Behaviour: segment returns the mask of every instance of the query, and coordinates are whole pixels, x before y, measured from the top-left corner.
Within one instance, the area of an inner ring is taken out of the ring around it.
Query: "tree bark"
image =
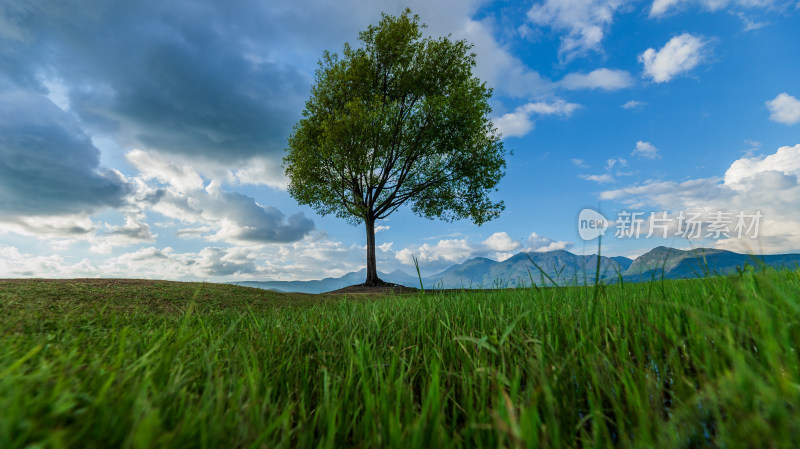
[[[375,244],[375,218],[369,217],[364,220],[366,228],[367,238],[367,277],[364,286],[375,286],[386,285],[386,283],[379,278],[376,267]]]

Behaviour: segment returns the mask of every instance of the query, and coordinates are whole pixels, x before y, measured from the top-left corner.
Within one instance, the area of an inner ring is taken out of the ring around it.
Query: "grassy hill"
[[[0,281],[0,447],[470,447],[798,447],[800,414],[800,272],[765,270],[721,278],[583,287],[454,292],[385,297],[287,294],[230,285],[122,280]]]

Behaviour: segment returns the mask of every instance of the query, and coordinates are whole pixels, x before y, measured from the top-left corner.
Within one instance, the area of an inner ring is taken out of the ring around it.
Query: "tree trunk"
[[[386,283],[379,278],[376,267],[375,244],[375,231],[374,227],[375,223],[375,219],[370,217],[364,220],[366,226],[367,240],[367,274],[365,286],[374,286],[385,285]]]

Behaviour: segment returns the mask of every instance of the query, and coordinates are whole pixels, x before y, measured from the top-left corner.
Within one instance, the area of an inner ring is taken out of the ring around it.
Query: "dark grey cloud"
[[[276,209],[271,207],[262,207],[262,211],[257,212],[263,218],[257,226],[250,227],[239,233],[238,239],[245,241],[260,242],[292,242],[300,239],[314,229],[314,224],[312,220],[305,217],[302,212],[294,214],[288,217],[285,224],[283,224],[284,215]]]
[[[125,226],[113,226],[109,232],[105,233],[106,236],[115,236],[130,240],[149,241],[153,241],[153,235],[151,234],[149,225],[145,223],[137,222],[134,220],[129,219]]]
[[[292,215],[286,218],[284,214],[274,207],[257,205],[251,198],[235,193],[226,194],[230,199],[242,197],[241,207],[231,208],[232,218],[243,228],[233,236],[237,240],[249,242],[270,243],[283,243],[296,241],[301,239],[315,228],[314,222],[301,212]]]
[[[37,93],[19,90],[3,90],[0,84],[0,218],[19,216],[51,215],[92,212],[107,207],[121,206],[130,190],[124,180],[115,172],[99,168],[99,151],[82,131],[74,118]]]
[[[84,225],[75,223],[70,220],[51,220],[50,217],[32,217],[18,217],[10,216],[6,213],[0,215],[0,219],[6,223],[11,225],[19,230],[24,234],[28,234],[61,238],[85,238],[95,233],[98,229],[90,223],[83,222]]]
[[[299,115],[311,79],[295,68],[270,59],[270,46],[280,44],[268,30],[272,23],[262,6],[254,2],[212,2],[148,1],[102,2],[95,1],[39,2],[27,0],[23,2],[10,1],[4,6],[6,19],[16,31],[0,37],[0,67],[15,84],[45,91],[43,80],[58,79],[67,87],[70,107],[91,130],[111,134],[125,147],[136,146],[227,162],[242,160],[258,155],[274,155],[282,151],[292,125]]]

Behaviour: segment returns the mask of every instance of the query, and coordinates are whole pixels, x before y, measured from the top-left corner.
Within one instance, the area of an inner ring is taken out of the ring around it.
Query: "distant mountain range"
[[[453,288],[483,288],[514,287],[521,284],[530,285],[532,281],[540,285],[547,284],[581,284],[594,282],[597,263],[597,255],[576,255],[563,249],[547,252],[519,253],[503,261],[499,262],[485,258],[475,258],[449,268],[438,274],[423,279],[423,283],[428,287]],[[612,258],[600,256],[600,272],[602,278],[613,277],[627,269],[634,261],[625,257]]]
[[[501,262],[481,257],[474,258],[452,266],[437,274],[422,278],[422,284],[427,288],[491,288],[514,287],[535,283],[539,285],[582,285],[593,284],[598,263],[597,255],[577,255],[565,250],[519,253]],[[633,260],[625,257],[600,257],[600,279],[606,282],[636,282],[662,278],[675,279],[701,277],[707,274],[729,274],[746,265],[756,266],[762,264],[775,267],[800,267],[800,254],[792,254],[757,256],[736,253],[729,251],[704,248],[681,250],[660,246]],[[366,277],[366,269],[335,278],[306,281],[243,281],[235,284],[285,292],[323,293],[363,282]],[[381,279],[393,283],[414,287],[420,287],[420,279],[399,270],[390,273],[379,273]]]

